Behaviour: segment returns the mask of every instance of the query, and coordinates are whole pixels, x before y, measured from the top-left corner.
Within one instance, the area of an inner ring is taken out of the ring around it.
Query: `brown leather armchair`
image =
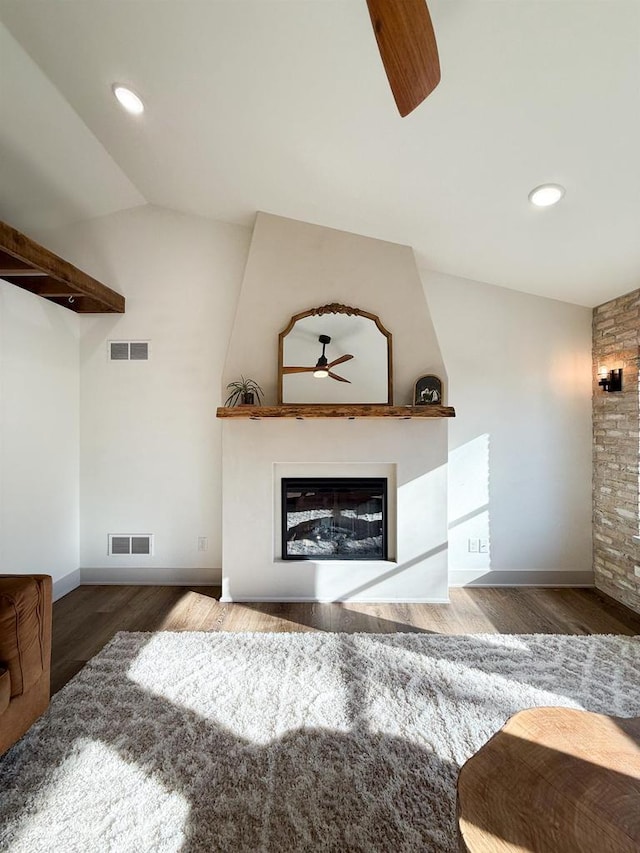
[[[52,605],[52,578],[47,575],[2,575],[0,579],[0,755],[19,739],[45,710],[49,704],[51,647]]]

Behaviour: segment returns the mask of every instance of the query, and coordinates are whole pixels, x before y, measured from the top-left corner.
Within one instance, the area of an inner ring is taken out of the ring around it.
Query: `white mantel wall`
[[[223,424],[223,600],[270,600],[445,601],[448,595],[447,556],[447,420],[332,419],[263,419],[256,422],[233,418]],[[411,248],[261,213],[257,217],[223,375],[224,384],[243,375],[255,379],[265,390],[267,403],[276,401],[278,335],[293,314],[334,301],[375,313],[393,336],[394,396],[396,404],[411,404],[415,378],[432,372],[447,380],[438,344]],[[282,470],[291,465],[308,466],[315,476],[334,476],[337,466],[345,477],[351,465],[355,476],[364,476],[362,466],[385,465],[393,469],[396,539],[392,546],[395,559],[387,561],[285,561],[278,559],[276,512]]]
[[[241,376],[255,378],[266,393],[266,403],[276,402],[278,352],[278,333],[287,326],[291,316],[310,308],[336,302],[364,309],[376,315],[393,336],[394,402],[398,405],[411,404],[415,380],[421,375],[435,373],[446,381],[446,373],[412,250],[408,247],[260,212],[257,216],[223,375],[223,386]]]

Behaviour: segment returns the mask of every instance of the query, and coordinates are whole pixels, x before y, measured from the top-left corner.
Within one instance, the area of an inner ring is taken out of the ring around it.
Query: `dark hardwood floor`
[[[131,586],[81,586],[54,604],[53,619],[52,694],[58,690],[119,631],[276,631],[387,632],[494,633],[640,634],[640,617],[611,599],[590,589],[474,588],[452,589],[450,604],[268,603],[219,603],[219,587]]]

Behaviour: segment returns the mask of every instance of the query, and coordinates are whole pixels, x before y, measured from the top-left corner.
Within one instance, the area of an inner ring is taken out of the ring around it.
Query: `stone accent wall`
[[[593,469],[593,532],[595,585],[599,589],[640,613],[640,543],[638,539],[640,503],[639,479],[640,435],[640,391],[638,370],[640,353],[640,289],[595,308],[593,316],[593,442],[594,446]],[[608,369],[623,367],[622,391],[609,393],[598,386],[597,370],[604,365]]]

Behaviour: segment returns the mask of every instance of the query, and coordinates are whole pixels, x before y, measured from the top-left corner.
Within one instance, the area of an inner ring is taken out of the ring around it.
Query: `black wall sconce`
[[[606,392],[618,392],[622,390],[622,368],[614,369],[607,371],[606,368],[601,368],[598,373],[599,377],[600,377],[598,383]]]

